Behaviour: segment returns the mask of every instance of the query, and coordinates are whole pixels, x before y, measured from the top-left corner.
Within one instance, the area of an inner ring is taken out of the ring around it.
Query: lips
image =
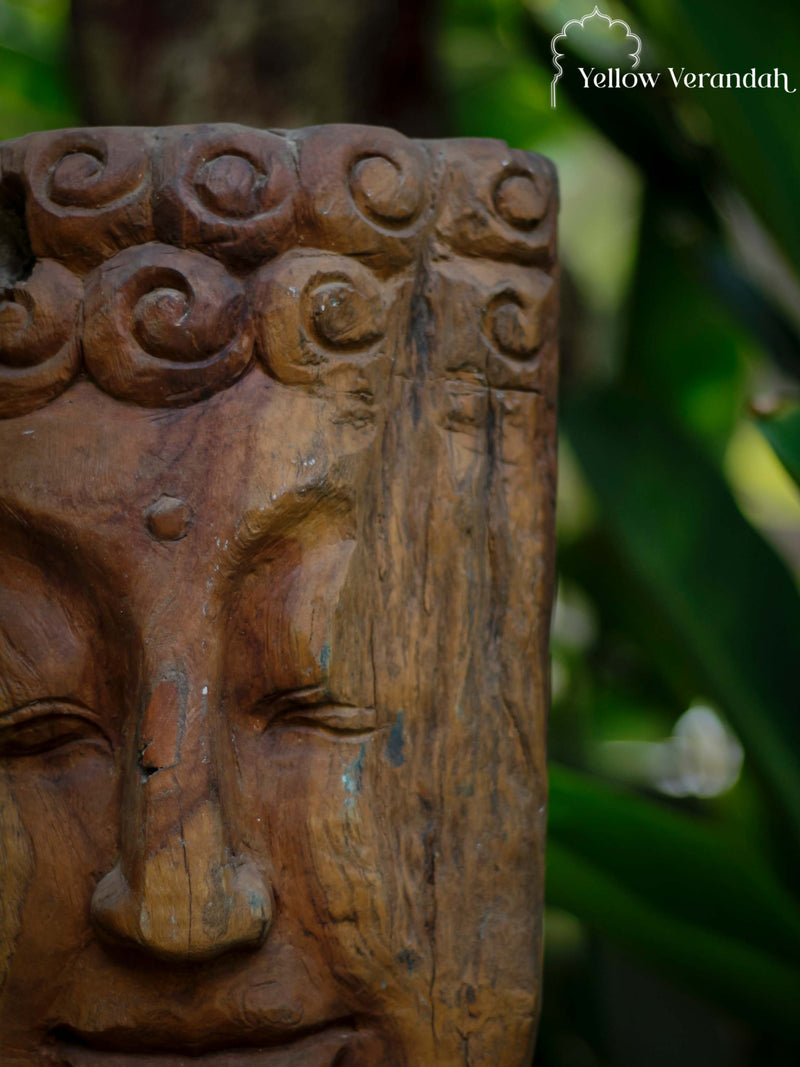
[[[223,1049],[179,1048],[166,1041],[161,1048],[149,1047],[139,1034],[98,1034],[84,1035],[64,1028],[55,1034],[55,1045],[49,1049],[48,1067],[207,1067],[335,1067],[345,1067],[348,1047],[361,1043],[362,1037],[349,1020],[340,1020],[312,1031],[306,1030],[279,1044],[272,1042],[259,1046],[249,1045]]]

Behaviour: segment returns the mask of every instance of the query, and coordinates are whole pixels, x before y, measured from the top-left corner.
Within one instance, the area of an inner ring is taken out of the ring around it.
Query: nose
[[[135,763],[128,771],[123,788],[119,861],[96,887],[91,904],[92,921],[107,939],[143,950],[163,960],[184,962],[209,959],[236,949],[257,947],[266,937],[272,918],[271,893],[264,875],[251,858],[233,853],[221,795],[223,782],[214,752],[216,725],[208,709],[208,689],[204,686],[194,698],[186,678],[177,672],[169,679],[161,681],[152,692],[140,725]]]

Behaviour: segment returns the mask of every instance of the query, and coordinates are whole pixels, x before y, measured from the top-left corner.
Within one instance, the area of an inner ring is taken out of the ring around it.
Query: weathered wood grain
[[[230,126],[58,131],[0,145],[3,297],[0,321],[0,1062],[18,1067],[247,1067],[522,1067],[529,1063],[539,1006],[549,617],[552,590],[556,348],[555,181],[547,161],[491,141],[412,142],[384,128],[323,127],[281,134]]]

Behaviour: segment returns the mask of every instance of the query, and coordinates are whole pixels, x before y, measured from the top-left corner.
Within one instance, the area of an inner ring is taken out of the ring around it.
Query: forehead
[[[115,551],[123,562],[130,562],[140,544],[152,546],[154,538],[147,535],[148,519],[167,500],[180,507],[192,535],[186,548],[195,554],[222,541],[269,533],[289,510],[298,517],[313,512],[321,499],[333,495],[354,503],[359,460],[369,442],[363,436],[353,441],[337,420],[337,401],[281,386],[257,371],[203,404],[175,410],[150,410],[118,402],[84,380],[41,409],[20,417],[0,421],[0,508],[7,521],[27,528],[56,531],[59,538],[104,545],[102,556],[113,563]],[[182,531],[167,529],[166,542]]]

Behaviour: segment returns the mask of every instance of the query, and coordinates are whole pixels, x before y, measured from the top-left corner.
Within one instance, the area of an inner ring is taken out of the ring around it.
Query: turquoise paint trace
[[[403,712],[400,711],[390,733],[385,749],[385,753],[391,764],[396,767],[403,765],[405,761],[403,754],[404,743],[403,724]]]
[[[363,764],[365,753],[365,745],[362,743],[358,757],[352,763],[348,765],[342,777],[342,783],[347,794],[344,803],[345,808],[352,809],[355,805],[356,798],[361,792],[363,777]]]

